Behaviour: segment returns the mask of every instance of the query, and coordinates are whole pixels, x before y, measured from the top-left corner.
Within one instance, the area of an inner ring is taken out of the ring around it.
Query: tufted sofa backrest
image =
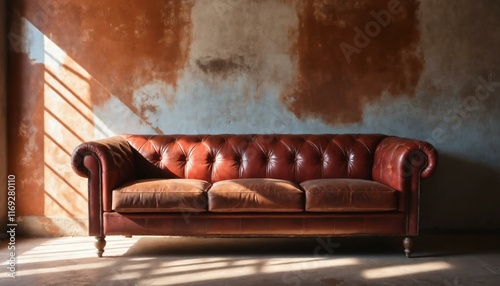
[[[137,152],[135,157],[138,177],[143,178],[163,177],[200,179],[213,182],[229,179],[244,178],[271,178],[289,180],[299,183],[307,180],[325,178],[348,178],[371,179],[374,154],[378,144],[388,136],[380,134],[338,134],[310,135],[272,134],[269,135],[122,135]]]

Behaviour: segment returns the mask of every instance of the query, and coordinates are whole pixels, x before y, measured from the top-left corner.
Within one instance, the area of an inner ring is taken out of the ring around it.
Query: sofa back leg
[[[106,243],[105,236],[95,236],[96,242],[95,240],[94,244],[97,249],[97,253],[98,257],[102,257],[104,252],[104,250]]]
[[[406,256],[406,257],[410,258],[413,250],[414,241],[413,238],[409,237],[405,237],[403,241],[403,245],[405,250]]]

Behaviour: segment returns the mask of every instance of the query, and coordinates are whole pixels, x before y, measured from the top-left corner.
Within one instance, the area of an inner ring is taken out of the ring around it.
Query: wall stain
[[[355,1],[318,0],[303,2],[298,0],[297,5],[299,19],[298,36],[291,52],[296,56],[298,68],[294,83],[284,89],[280,97],[282,102],[300,119],[317,118],[330,124],[362,122],[364,105],[378,101],[384,93],[394,96],[413,96],[423,70],[424,59],[419,49],[420,36],[418,15],[419,2],[415,0],[404,1],[390,0],[369,0]],[[388,11],[389,2],[399,4],[395,10],[391,5],[391,11],[398,11],[394,14]],[[353,48],[347,52],[340,47],[343,42]],[[390,21],[384,13],[380,14],[383,9],[389,13]],[[365,35],[364,41],[358,34],[358,30]]]
[[[241,56],[233,56],[226,59],[207,56],[197,59],[196,62],[197,66],[206,74],[210,74],[221,77],[226,78],[230,73],[237,71],[247,71],[251,68],[246,64],[244,62],[244,58]]]
[[[193,40],[191,46],[189,71],[194,78],[200,80],[210,93],[215,94],[220,100],[231,88],[231,100],[237,97],[237,101],[242,102],[243,109],[248,108],[248,103],[257,102],[263,99],[269,94],[268,87],[273,86],[281,87],[293,79],[293,64],[290,54],[290,46],[289,31],[295,31],[299,21],[293,1],[269,0],[246,1],[248,0],[228,1],[197,1],[192,11],[193,29]],[[214,70],[224,70],[219,73],[212,73],[208,71],[211,63]]]

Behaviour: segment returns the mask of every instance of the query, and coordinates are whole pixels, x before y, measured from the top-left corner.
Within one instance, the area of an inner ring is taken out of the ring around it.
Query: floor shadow
[[[216,255],[227,256],[264,256],[268,255],[277,257],[281,256],[324,257],[335,255],[356,254],[387,254],[404,255],[401,240],[398,238],[399,244],[395,239],[389,238],[330,238],[326,237],[310,238],[211,238],[189,237],[180,238],[174,237],[141,237],[125,254],[126,256],[163,255],[186,256],[195,254],[197,256],[212,256]]]
[[[433,257],[459,256],[472,255],[489,254],[496,255],[500,254],[500,247],[498,243],[500,240],[500,235],[425,235],[416,239],[415,251],[414,258]]]
[[[123,256],[177,256],[188,257],[192,256],[203,257],[223,256],[228,257],[239,256],[308,257],[313,258],[324,257],[343,257],[351,255],[362,256],[405,256],[402,244],[402,238],[398,237],[342,237],[332,238],[328,237],[308,238],[214,238],[192,237],[141,237]],[[497,243],[500,239],[500,235],[427,235],[415,238],[414,258],[458,256],[478,254],[500,254],[500,248]]]
[[[500,170],[478,162],[472,162],[463,158],[440,152],[439,161],[436,173],[429,178],[422,180],[420,208],[420,225],[421,233],[449,233],[460,230],[461,233],[490,232],[500,231],[500,209],[497,204],[500,200]]]

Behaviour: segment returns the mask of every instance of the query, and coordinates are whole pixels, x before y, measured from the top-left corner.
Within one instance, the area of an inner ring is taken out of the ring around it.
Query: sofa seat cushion
[[[207,211],[207,200],[206,193],[211,184],[203,180],[187,179],[148,179],[134,181],[112,191],[112,209],[117,212],[202,212]]]
[[[305,207],[306,211],[313,212],[360,212],[383,211],[398,210],[398,192],[394,189],[381,183],[373,181],[357,179],[318,179],[303,182],[301,185],[305,192],[306,202]]]
[[[304,193],[297,184],[289,181],[265,178],[237,179],[220,181],[213,184],[208,193],[208,199],[209,211],[214,212],[302,212],[304,209]]]

